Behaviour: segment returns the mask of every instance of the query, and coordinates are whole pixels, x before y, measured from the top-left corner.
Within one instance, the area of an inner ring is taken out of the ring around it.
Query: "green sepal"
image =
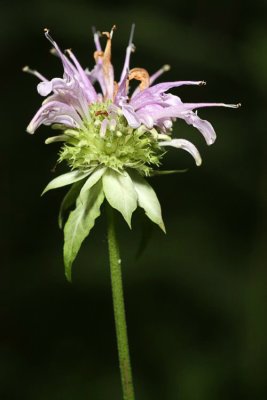
[[[134,188],[133,183],[128,173],[125,171],[121,173],[115,171],[109,168],[104,174],[102,179],[104,192],[108,202],[111,206],[119,211],[123,216],[125,220],[131,229],[131,218],[133,213],[137,207],[137,194]]]
[[[58,219],[59,228],[62,229],[63,227],[64,215],[67,210],[75,203],[80,192],[80,191],[84,184],[84,180],[80,180],[80,181],[74,183],[69,190],[63,199],[62,203],[61,204],[59,212]]]
[[[68,281],[71,281],[71,276],[72,264],[75,259],[83,241],[89,234],[95,223],[96,218],[100,215],[100,207],[104,200],[104,193],[101,180],[100,180],[86,192],[87,196],[81,201],[80,195],[77,200],[77,206],[70,214],[64,228],[64,254],[65,274]]]
[[[145,212],[149,219],[156,224],[162,229],[165,234],[166,232],[164,224],[162,217],[161,208],[159,201],[155,192],[149,184],[139,173],[135,171],[131,171],[129,176],[131,176],[134,188],[137,194],[138,205],[145,210]]]
[[[45,144],[50,144],[56,142],[60,142],[64,141],[63,142],[69,139],[69,136],[62,134],[64,135],[61,135],[50,137],[45,140]]]
[[[41,195],[42,195],[48,191],[54,189],[68,185],[69,185],[83,179],[84,178],[90,174],[94,169],[95,168],[91,168],[85,171],[77,170],[76,170],[63,174],[50,181],[43,191]]]
[[[60,124],[55,123],[51,125],[51,128],[54,130],[60,130],[64,131],[66,130],[66,126],[61,124]]]

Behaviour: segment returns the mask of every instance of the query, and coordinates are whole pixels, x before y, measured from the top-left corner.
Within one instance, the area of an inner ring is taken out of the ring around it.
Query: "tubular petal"
[[[45,33],[46,38],[51,42],[55,49],[62,62],[64,70],[64,74],[66,74],[66,80],[74,80],[78,82],[82,87],[81,82],[84,86],[84,90],[89,101],[97,101],[97,94],[94,88],[87,77],[84,70],[81,67],[73,54],[72,57],[73,61],[77,61],[75,67],[70,61],[63,53],[60,49],[56,42],[51,37],[48,30],[46,28]]]
[[[55,123],[64,124],[68,127],[76,128],[82,125],[82,121],[77,113],[74,108],[63,103],[52,101],[54,102],[49,102],[43,105],[38,111],[30,123],[27,128],[27,132],[33,134],[38,127],[42,124],[47,125],[51,125]]]
[[[214,143],[216,139],[216,134],[213,127],[209,121],[205,120],[202,119],[192,112],[190,112],[190,113],[184,116],[183,118],[186,122],[188,125],[192,125],[193,126],[200,131],[203,136],[205,139],[207,144],[210,145]]]
[[[215,103],[183,103],[183,105],[184,109],[188,110],[192,110],[200,108],[211,107],[220,107],[233,108],[235,109],[241,107],[241,105],[240,103],[236,104]]]
[[[123,114],[131,127],[134,128],[138,128],[140,125],[140,121],[136,114],[130,105],[124,104],[121,105],[121,106]]]
[[[103,137],[105,136],[108,123],[109,122],[108,119],[105,118],[101,123],[100,132],[100,137],[104,138]]]
[[[195,160],[197,166],[200,166],[202,162],[201,156],[200,155],[196,147],[190,142],[184,139],[175,139],[168,141],[160,142],[159,145],[164,147],[167,146],[171,146],[176,148],[180,148],[188,152],[192,155]]]
[[[159,95],[164,92],[168,91],[170,89],[175,87],[179,87],[185,85],[195,85],[199,86],[204,84],[204,82],[202,81],[175,81],[173,82],[166,82],[157,84],[148,88],[143,91],[136,94],[133,99],[132,97],[132,103],[134,103],[138,98],[138,100],[143,97],[148,93],[154,95]]]
[[[67,50],[67,52],[71,59],[74,63],[78,73],[81,81],[84,85],[84,87],[86,90],[86,92],[90,101],[95,101],[97,97],[96,91],[88,78],[84,70],[81,66],[74,54],[73,54],[71,50]]]

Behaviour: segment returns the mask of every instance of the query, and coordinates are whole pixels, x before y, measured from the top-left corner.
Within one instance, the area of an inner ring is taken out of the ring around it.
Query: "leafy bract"
[[[137,194],[134,188],[133,183],[128,173],[125,170],[123,173],[119,173],[109,168],[102,177],[104,193],[107,199],[111,206],[116,209],[121,213],[131,229],[131,218],[133,213],[137,207]]]
[[[95,168],[92,168],[85,171],[75,170],[64,174],[57,177],[48,183],[48,184],[45,188],[42,193],[42,195],[48,191],[52,189],[54,189],[68,185],[69,185],[78,181],[84,178],[90,174],[93,170]]]
[[[95,223],[96,218],[100,215],[100,208],[104,198],[104,194],[101,180],[99,181],[86,192],[87,196],[83,196],[82,202],[80,196],[77,198],[77,207],[70,214],[64,228],[64,253],[65,273],[68,280],[71,281],[71,271],[73,262],[75,259],[83,241],[89,234]]]
[[[63,226],[64,213],[75,203],[75,202],[79,194],[81,189],[84,184],[84,180],[80,180],[80,181],[74,183],[69,190],[63,199],[63,200],[60,207],[58,218],[58,223],[61,230]]]
[[[156,194],[152,187],[149,184],[139,173],[132,170],[131,175],[134,188],[137,194],[138,201],[138,205],[144,209],[147,216],[156,224],[166,233],[164,223],[162,218],[161,207]]]
[[[81,190],[80,196],[81,200],[82,201],[83,201],[85,196],[87,197],[87,191],[95,184],[96,184],[106,171],[106,167],[101,167],[94,170],[94,171],[89,177],[86,181]]]

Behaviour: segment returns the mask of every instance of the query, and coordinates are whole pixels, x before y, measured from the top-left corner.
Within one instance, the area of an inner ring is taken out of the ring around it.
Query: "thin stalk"
[[[110,266],[112,291],[114,314],[116,330],[117,341],[120,371],[123,395],[123,400],[134,400],[134,391],[132,377],[128,342],[126,321],[124,301],[121,268],[121,262],[118,243],[115,230],[115,221],[114,210],[107,204],[108,235],[108,242]]]

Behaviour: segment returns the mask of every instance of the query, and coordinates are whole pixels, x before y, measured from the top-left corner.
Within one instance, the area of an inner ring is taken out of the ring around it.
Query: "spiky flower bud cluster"
[[[90,113],[88,119],[83,122],[83,127],[75,130],[70,128],[65,130],[63,135],[48,139],[47,143],[58,140],[64,140],[65,144],[61,147],[59,162],[66,160],[71,169],[76,169],[85,170],[92,167],[105,166],[120,172],[128,168],[136,169],[142,174],[148,176],[155,166],[159,166],[163,151],[162,147],[158,144],[158,132],[153,127],[150,131],[143,125],[135,129],[129,126],[126,119],[119,108],[115,106],[109,101],[101,103],[92,103],[90,107]]]

